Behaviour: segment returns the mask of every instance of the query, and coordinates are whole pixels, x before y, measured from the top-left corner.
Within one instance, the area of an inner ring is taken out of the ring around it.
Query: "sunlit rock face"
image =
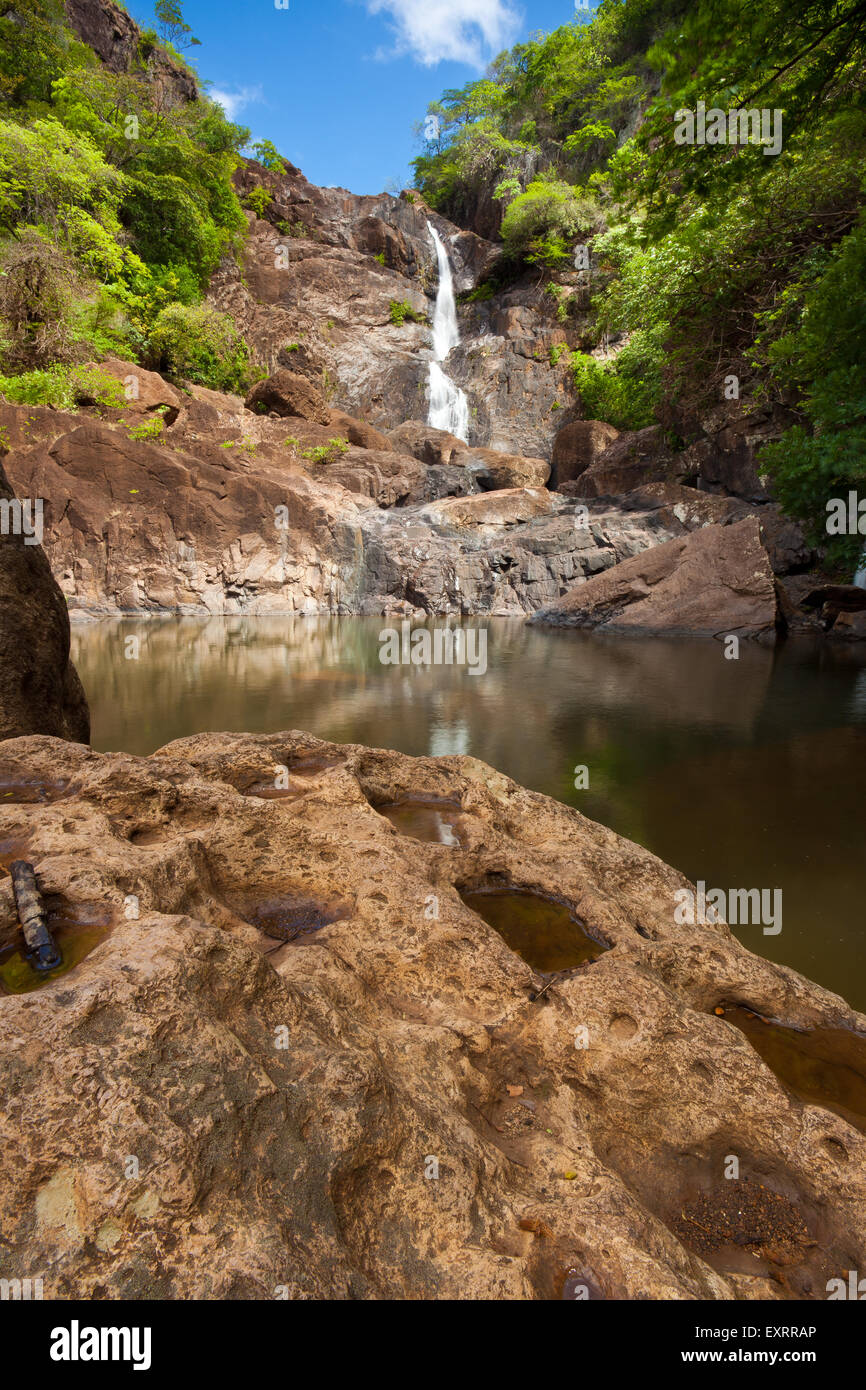
[[[840,1115],[826,1033],[848,1029],[846,1063],[862,1071],[865,1019],[798,974],[748,953],[722,924],[677,926],[674,907],[687,882],[647,851],[469,757],[416,758],[287,733],[265,737],[203,735],[173,743],[150,758],[98,754],[49,738],[25,738],[2,745],[0,776],[7,783],[66,787],[62,798],[0,804],[0,840],[26,842],[43,890],[72,910],[101,906],[101,938],[72,968],[25,994],[0,995],[0,1062],[4,1079],[2,1276],[44,1278],[45,1298],[298,1298],[825,1298],[828,1282],[866,1261],[866,1144],[850,1086]],[[808,1096],[786,1060],[764,1062],[743,1028],[742,1011],[798,1029],[815,1056]],[[0,957],[15,937],[9,881],[0,881]],[[418,808],[438,808],[435,836]],[[494,895],[498,912],[472,910]],[[501,916],[519,898],[518,920]]]
[[[158,389],[159,377],[150,372],[137,416],[121,408],[75,413],[0,404],[0,422],[10,438],[7,472],[19,495],[44,498],[44,546],[73,616],[126,612],[245,614],[378,613],[401,606],[429,613],[525,614],[556,600],[576,581],[690,528],[654,498],[627,511],[607,501],[582,503],[546,490],[546,461],[468,447],[449,434],[412,421],[387,436],[339,411],[327,412],[305,379],[284,370],[263,384],[247,409],[241,399],[192,386],[187,394]],[[173,415],[156,444],[130,437],[129,419],[144,418],[171,394]],[[135,364],[112,361],[104,365],[122,380],[137,374]],[[308,417],[279,413],[271,408],[305,410]]]
[[[280,176],[249,162],[238,172],[238,192],[243,196],[261,187],[272,197],[263,219],[251,213],[242,266],[225,264],[212,280],[210,298],[217,306],[232,313],[262,364],[270,371],[282,366],[301,371],[326,392],[330,403],[386,432],[410,419],[427,419],[431,406],[431,365],[436,368],[435,312],[442,267],[435,234],[452,277],[459,345],[453,334],[436,378],[435,424],[445,420],[472,444],[549,459],[555,433],[576,410],[566,358],[552,366],[549,346],[580,338],[557,325],[555,300],[527,279],[480,303],[462,304],[459,298],[490,274],[502,254],[498,247],[429,210],[418,194],[362,196],[310,184],[294,166]],[[392,305],[406,305],[412,313],[400,324],[393,322]]]
[[[174,62],[164,50],[156,46],[144,58],[141,47],[142,32],[123,6],[111,0],[64,0],[64,7],[69,24],[77,37],[91,48],[109,71],[115,74],[132,73],[145,79],[158,93],[163,103],[170,107],[197,100],[197,87],[195,77],[179,63]]]
[[[828,617],[802,605],[817,581],[804,574],[813,557],[799,530],[771,504],[753,504],[669,482],[648,482],[614,496],[584,491],[585,473],[551,491],[546,459],[472,446],[419,420],[407,420],[388,434],[327,404],[308,377],[281,368],[244,400],[193,385],[182,391],[132,363],[109,359],[101,366],[123,382],[138,381],[139,398],[122,408],[84,406],[78,413],[0,403],[0,424],[11,447],[4,464],[18,496],[43,499],[43,546],[73,617],[116,613],[247,614],[374,614],[401,610],[443,614],[525,615],[577,600],[582,583],[641,553],[710,526],[717,532],[752,517],[755,530],[754,573],[779,575],[777,623],[797,632],[858,634],[844,614]],[[714,615],[713,567],[697,563],[681,570],[691,606],[704,607],[707,623],[682,623],[679,601],[657,626],[715,631],[728,621],[721,609]],[[745,551],[724,563],[734,589],[749,585]],[[157,411],[165,424],[157,443],[136,436]],[[655,473],[628,465],[628,481]]]

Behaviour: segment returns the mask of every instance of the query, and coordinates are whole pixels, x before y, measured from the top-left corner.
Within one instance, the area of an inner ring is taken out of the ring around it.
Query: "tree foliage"
[[[501,54],[483,79],[446,94],[429,109],[439,120],[438,133],[415,162],[417,184],[435,207],[454,216],[496,198],[504,210],[500,235],[507,249],[527,262],[566,266],[569,247],[578,235],[592,242],[594,307],[598,331],[627,344],[610,362],[575,353],[572,365],[585,410],[618,425],[680,420],[720,401],[723,379],[736,374],[746,395],[793,410],[799,421],[761,455],[784,505],[820,533],[827,499],[863,482],[866,453],[866,269],[864,265],[864,165],[866,161],[866,0],[648,0],[603,0],[590,24],[570,23]],[[769,156],[761,143],[689,144],[676,141],[677,112],[696,110],[698,103],[724,111],[762,109],[781,117],[782,151]],[[591,203],[597,216],[574,218],[574,209]]]
[[[249,131],[226,120],[223,110],[200,92],[194,101],[173,101],[165,84],[148,81],[148,57],[158,39],[143,39],[138,66],[121,75],[104,68],[89,49],[72,38],[61,0],[19,0],[0,14],[0,248],[15,261],[14,246],[22,247],[32,266],[40,245],[53,244],[63,276],[41,276],[47,299],[26,330],[8,320],[0,328],[0,353],[7,371],[14,363],[47,366],[77,352],[81,356],[109,350],[147,357],[151,331],[160,313],[172,301],[187,305],[200,299],[217,264],[238,245],[246,223],[231,181],[240,151],[249,139]],[[158,5],[159,17],[171,42],[190,38],[179,5]],[[62,305],[51,287],[60,277],[65,285]]]

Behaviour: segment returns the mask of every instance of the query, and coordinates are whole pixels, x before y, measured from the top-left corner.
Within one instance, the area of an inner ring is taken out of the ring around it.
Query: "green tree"
[[[190,47],[199,45],[200,41],[192,34],[191,27],[183,20],[182,7],[178,0],[157,0],[154,11],[162,38],[180,52]]]
[[[270,140],[259,140],[252,145],[252,149],[258,161],[268,170],[283,175],[288,173],[287,163]]]

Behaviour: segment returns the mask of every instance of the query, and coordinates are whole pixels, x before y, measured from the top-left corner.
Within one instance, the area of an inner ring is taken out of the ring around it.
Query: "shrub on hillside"
[[[0,376],[0,393],[9,403],[27,405],[41,405],[70,411],[83,404],[101,406],[107,408],[121,408],[126,404],[124,388],[117,378],[93,365],[70,367],[57,364],[51,367],[9,376]]]
[[[0,277],[0,360],[7,371],[47,367],[55,362],[72,360],[76,354],[75,340],[69,324],[69,317],[76,290],[76,278],[74,268],[67,258],[33,229],[27,229],[20,239],[7,245],[0,259],[2,270]]]
[[[260,220],[264,220],[267,209],[273,201],[273,194],[266,188],[262,186],[256,186],[248,191],[244,198],[243,205],[255,213]]]
[[[159,369],[175,377],[185,378],[219,391],[244,393],[252,383],[255,375],[251,368],[249,348],[231,317],[205,305],[170,304],[159,313],[150,337],[150,345]]]
[[[564,181],[552,178],[541,178],[531,182],[525,191],[510,202],[502,222],[501,237],[508,251],[534,264],[541,264],[552,268],[570,262],[576,239],[598,229],[600,222],[598,208],[592,200]]]
[[[403,326],[407,320],[418,323],[427,323],[427,316],[417,310],[407,301],[401,301],[391,300],[389,305],[390,321],[396,326]]]
[[[654,423],[656,408],[662,397],[662,368],[664,360],[661,331],[635,332],[614,360],[603,362],[581,352],[572,353],[571,363],[575,388],[582,401],[585,418],[601,420],[621,430],[641,429]]]

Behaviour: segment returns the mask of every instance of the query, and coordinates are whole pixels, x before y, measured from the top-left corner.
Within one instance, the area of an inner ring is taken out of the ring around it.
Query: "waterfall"
[[[467,441],[469,421],[469,407],[465,393],[448,377],[440,364],[444,362],[452,348],[459,344],[460,338],[457,320],[451,265],[443,241],[428,221],[427,226],[436,249],[438,264],[438,287],[433,322],[433,345],[434,359],[430,364],[429,382],[430,396],[428,423],[433,427],[448,431],[463,440]]]
[[[861,555],[857,570],[852,581],[855,586],[866,588],[866,548]]]

